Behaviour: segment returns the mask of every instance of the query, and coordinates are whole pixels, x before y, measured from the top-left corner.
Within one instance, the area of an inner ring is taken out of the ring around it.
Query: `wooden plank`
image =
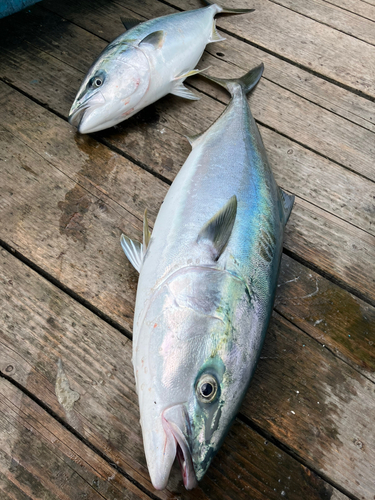
[[[275,310],[315,339],[375,383],[375,309],[331,282],[285,255],[282,260],[278,287],[275,304]]]
[[[239,16],[235,19],[229,17],[218,20],[218,26],[223,28],[251,43],[255,43],[259,46],[319,74],[360,92],[365,96],[375,97],[374,70],[375,47],[307,18],[266,0],[254,0],[252,4],[256,11],[248,16]],[[186,0],[180,7],[198,5],[194,0]],[[235,2],[231,1],[229,6],[234,6]]]
[[[371,6],[371,1],[367,0],[368,1],[354,0],[325,0],[326,2],[368,19],[375,21],[375,2]]]
[[[1,238],[109,318],[126,329],[131,330],[137,275],[123,256],[118,241],[122,229],[136,239],[141,237],[143,210],[148,207],[152,225],[167,188],[165,184],[92,139],[80,136],[73,141],[70,127],[58,118],[4,85],[1,92],[4,121],[13,134],[3,132],[4,164],[2,182],[4,188],[3,197]],[[363,282],[369,286],[372,244],[365,246],[366,240],[343,229],[347,225],[339,219],[332,222],[318,212],[316,207],[304,205],[301,199],[292,215],[287,241],[288,248],[299,251],[308,258],[314,252],[317,264],[323,264],[340,279],[348,277],[354,283]],[[336,338],[335,331],[341,331],[343,325],[347,325],[346,318],[336,314],[328,334]],[[300,291],[301,282],[291,284],[291,295],[300,296],[311,294],[311,282],[307,279],[304,292]],[[339,303],[347,303],[346,309],[353,311],[352,298],[346,291],[335,292]],[[293,317],[305,319],[306,313],[304,305],[292,302]],[[362,255],[368,253],[361,272],[350,264],[350,258],[354,259],[357,267]],[[336,349],[342,340],[342,350],[347,359],[347,341],[344,334],[339,341],[333,340]],[[353,316],[354,324],[365,326],[360,308]],[[302,271],[295,261],[291,267],[295,279]],[[354,356],[353,363],[366,371],[360,358]],[[321,336],[322,325],[313,328],[317,339]],[[322,289],[336,287],[323,279]],[[344,238],[348,238],[347,249],[342,253]],[[371,368],[371,356],[367,356],[366,361]],[[359,338],[364,332],[361,327],[358,331]],[[305,164],[307,159],[302,157],[301,164]],[[363,339],[358,348],[363,350]],[[358,247],[362,240],[363,248]],[[311,335],[311,324],[308,330]]]
[[[4,285],[0,290],[0,301],[2,309],[1,328],[0,371],[32,393],[133,477],[149,488],[138,422],[138,413],[131,362],[131,343],[118,332],[2,249],[1,256],[0,279]],[[167,491],[153,493],[161,498],[206,499],[224,498],[231,499],[276,499],[282,496],[297,500],[303,498],[320,499],[323,493],[329,498],[347,498],[298,462],[237,420],[199,489],[188,493],[183,487],[179,470],[174,467],[170,487],[173,495]],[[18,398],[10,398],[26,422],[53,442],[56,426],[65,437],[58,436],[57,446],[63,447],[66,443],[71,452],[79,456],[72,459],[89,470],[92,463],[84,454],[93,453],[80,443],[74,447],[77,440],[23,394],[18,404]],[[70,387],[81,395],[70,411],[66,412],[59,404],[54,393],[58,359],[63,358],[64,368]],[[18,442],[13,445],[14,454],[23,452]],[[102,475],[105,479],[113,474],[104,469]],[[87,476],[91,471],[81,470],[81,475]],[[113,479],[123,480],[120,473]],[[98,464],[103,461],[95,455]]]
[[[148,500],[148,496],[75,437],[38,405],[4,378],[0,378],[0,483],[4,492],[9,498],[61,500],[100,499],[115,500],[119,497],[129,500],[141,499]]]
[[[375,26],[373,21],[364,18],[341,9],[323,0],[306,0],[302,1],[296,0],[272,0],[272,2],[287,8],[325,25],[329,26],[349,35],[353,36],[362,41],[375,45]]]
[[[337,358],[333,354],[306,335],[302,335],[299,329],[293,327],[282,317],[275,315],[251,388],[245,399],[241,412],[289,447],[308,464],[319,464],[319,470],[353,495],[363,499],[373,498],[375,482],[375,437],[372,430],[373,417],[375,410],[375,397],[374,384]]]

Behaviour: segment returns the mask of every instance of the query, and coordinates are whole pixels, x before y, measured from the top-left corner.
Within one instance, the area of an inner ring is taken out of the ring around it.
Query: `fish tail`
[[[236,79],[224,79],[213,77],[203,74],[202,75],[207,79],[211,80],[227,89],[232,96],[239,84],[245,94],[246,94],[255,88],[261,77],[264,69],[264,64],[262,63],[256,67],[252,69],[247,73],[241,77]]]
[[[201,0],[207,5],[215,5],[217,9],[217,13],[230,14],[252,13],[255,9],[235,9],[225,8],[220,6],[214,2],[211,2],[207,0]]]

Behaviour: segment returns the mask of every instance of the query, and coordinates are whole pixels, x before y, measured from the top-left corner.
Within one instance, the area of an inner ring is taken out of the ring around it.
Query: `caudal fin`
[[[215,5],[219,8],[218,9],[217,13],[230,14],[235,14],[250,13],[254,11],[256,9],[234,9],[224,8],[216,4],[216,2],[211,2],[207,0],[201,0],[207,5]]]
[[[237,79],[225,79],[213,77],[203,74],[202,75],[207,79],[211,80],[227,89],[232,95],[234,91],[234,88],[240,85],[242,88],[245,94],[249,92],[255,88],[261,77],[264,69],[264,65],[262,62],[260,65],[254,68],[247,73],[241,77]]]

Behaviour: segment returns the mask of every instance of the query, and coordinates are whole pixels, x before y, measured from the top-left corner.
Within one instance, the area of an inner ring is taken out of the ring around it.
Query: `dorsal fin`
[[[141,23],[142,21],[137,19],[122,17],[120,17],[123,24],[126,30],[129,30]]]
[[[140,46],[144,44],[148,44],[153,46],[155,48],[161,48],[164,42],[165,36],[165,31],[161,30],[150,33],[144,39],[140,41],[138,45]]]
[[[198,235],[197,242],[198,243],[203,240],[208,241],[211,246],[214,261],[218,260],[229,240],[235,222],[237,210],[237,199],[234,194],[229,200],[202,228]]]
[[[284,224],[286,224],[289,218],[291,211],[292,210],[295,198],[294,195],[290,195],[288,194],[279,187],[279,190],[281,197],[283,214],[284,218]]]

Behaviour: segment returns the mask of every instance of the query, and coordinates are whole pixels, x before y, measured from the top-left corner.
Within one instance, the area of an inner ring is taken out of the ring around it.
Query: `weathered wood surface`
[[[373,1],[371,5],[371,0],[330,0],[326,2],[329,3],[370,20],[375,21],[375,4]]]
[[[318,274],[284,254],[273,320],[259,367],[240,415],[200,489],[189,494],[182,488],[179,471],[174,469],[169,490],[155,494],[149,482],[138,425],[138,414],[130,356],[131,344],[123,335],[5,252],[2,256],[0,370],[35,397],[78,433],[71,442],[83,438],[134,481],[132,493],[145,497],[136,485],[162,498],[247,498],[339,499],[348,498],[330,485],[334,484],[353,498],[374,499],[375,443],[373,433],[375,362],[375,309],[346,290],[375,303],[374,195],[375,103],[366,97],[375,95],[368,79],[374,72],[370,3],[356,2],[356,8],[369,13],[367,21],[344,10],[353,0],[344,1],[341,9],[323,1],[258,0],[254,15],[222,18],[217,23],[225,29],[226,42],[209,45],[199,67],[212,64],[211,74],[236,76],[263,60],[267,64],[264,78],[251,99],[251,107],[259,124],[279,185],[298,196],[284,243],[290,254],[316,268]],[[0,77],[13,87],[0,83],[2,119],[0,134],[1,162],[0,239],[45,275],[119,329],[130,335],[137,275],[123,256],[117,240],[122,230],[139,240],[144,208],[148,208],[153,221],[167,189],[191,149],[182,135],[206,129],[224,108],[229,98],[222,90],[197,77],[189,82],[203,98],[196,104],[169,96],[117,128],[97,134],[93,138],[78,136],[64,120],[86,70],[107,42],[123,31],[119,15],[148,18],[186,8],[201,6],[197,1],[137,1],[46,2],[0,25]],[[58,359],[62,358],[72,388],[81,394],[72,411],[64,412],[54,393]],[[75,494],[90,497],[91,474],[106,467],[110,478],[111,466],[83,446],[79,463],[89,469]],[[0,489],[6,498],[25,498],[21,487],[0,472]],[[339,24],[358,17],[345,31],[362,30],[367,43],[339,31]],[[119,492],[127,488],[127,478],[119,471],[112,485]],[[339,13],[322,24],[306,17],[318,17],[328,10]],[[244,421],[288,450],[288,454],[271,444]],[[100,494],[106,498],[117,497],[105,481]],[[53,442],[49,450],[61,459],[67,448],[55,452]],[[56,484],[52,481],[47,497],[55,498]],[[323,271],[347,290],[320,276]],[[38,406],[21,396],[27,407]],[[360,48],[361,58],[351,63]],[[38,481],[43,475],[33,468]],[[17,88],[36,101],[20,95]],[[71,492],[60,498],[75,498]],[[313,470],[327,479],[326,483]]]
[[[125,500],[149,499],[149,496],[140,490],[58,422],[25,394],[3,378],[0,378],[0,487],[5,499],[5,495],[15,499],[51,499],[77,500],[83,498],[93,500],[99,499],[114,500],[119,497]],[[15,370],[18,366],[8,365],[4,372]]]
[[[334,28],[344,33],[348,34],[368,43],[375,45],[375,26],[373,21],[364,18],[341,9],[323,0],[271,0],[272,2],[287,8],[295,12],[303,15],[320,23]],[[355,2],[360,5],[363,2]]]
[[[150,489],[140,435],[139,418],[131,362],[131,343],[121,334],[2,249],[0,272],[1,331],[0,371],[34,395],[82,436],[87,439],[140,484]],[[279,498],[282,491],[291,499],[347,498],[240,421],[237,421],[199,489],[187,493],[181,484],[180,473],[175,468],[170,487],[180,498],[222,498],[216,492],[225,491],[225,498]],[[69,411],[60,406],[54,393],[58,359],[62,359],[70,387],[81,396]],[[55,422],[62,435],[59,440],[77,454],[77,446],[73,437],[66,443],[69,433]],[[33,403],[23,394],[20,413],[32,412],[33,418],[37,418]],[[91,451],[84,447],[75,461],[88,462]],[[42,420],[53,426],[52,418],[39,409]],[[172,498],[173,494],[166,492],[154,492],[159,498]],[[111,476],[108,465],[104,462],[102,476]],[[249,396],[251,401],[258,390],[256,382]],[[14,450],[20,452],[19,446],[14,442]],[[123,480],[117,472],[116,477]]]
[[[139,239],[144,208],[149,208],[150,222],[154,221],[159,206],[166,192],[167,186],[146,172],[92,139],[81,137],[73,139],[70,126],[23,96],[16,95],[17,107],[15,103],[15,91],[3,86],[3,109],[7,129],[0,135],[3,148],[3,165],[2,174],[3,196],[2,217],[4,221],[0,233],[2,240],[15,248],[53,277],[127,330],[131,330],[137,275],[123,255],[118,242],[122,230]],[[371,323],[362,319],[366,312],[360,308],[352,319],[360,325],[369,323],[369,338],[365,337],[361,328],[356,336],[355,331],[351,331],[361,350],[366,349],[366,343],[375,341]],[[333,301],[332,308],[345,300],[347,304],[332,325],[331,334],[334,338],[347,322],[343,315],[353,302],[352,296],[343,291],[338,299]],[[312,283],[308,278],[303,280],[304,292],[300,288],[300,282],[291,281],[289,297],[301,297],[315,292],[315,279]],[[293,314],[303,322],[306,317],[305,301],[301,302],[301,311],[293,298]],[[364,370],[369,361],[369,370],[374,369],[369,345],[366,360],[357,357],[357,362]],[[290,266],[296,279],[304,268],[295,262]],[[337,247],[342,245],[343,231],[337,231]],[[289,222],[293,229],[298,228],[294,214]],[[363,266],[362,279],[368,279],[368,270]],[[326,228],[315,236],[317,240],[323,238]],[[318,322],[316,332],[320,337],[322,326]],[[359,245],[358,239],[353,236],[352,245]],[[348,341],[342,337],[346,354]],[[321,293],[312,295],[323,302]],[[312,230],[309,242],[305,242],[307,250],[311,244]],[[332,232],[328,234],[332,246]],[[312,273],[305,270],[305,277]]]

